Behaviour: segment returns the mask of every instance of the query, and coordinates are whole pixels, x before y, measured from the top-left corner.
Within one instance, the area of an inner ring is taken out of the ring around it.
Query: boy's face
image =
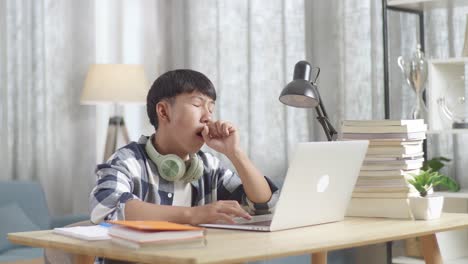
[[[195,91],[194,92],[181,94],[176,96],[172,103],[168,103],[168,115],[169,119],[166,125],[174,141],[178,143],[177,145],[180,150],[187,153],[195,153],[203,146],[204,142],[201,132],[207,122],[211,120],[212,115],[215,103],[211,98],[199,92]]]

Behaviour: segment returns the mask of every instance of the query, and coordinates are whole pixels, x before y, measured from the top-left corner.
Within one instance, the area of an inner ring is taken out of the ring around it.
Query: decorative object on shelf
[[[414,175],[413,179],[409,179],[408,183],[414,186],[419,193],[420,196],[416,197],[410,197],[410,205],[413,216],[416,220],[423,220],[436,219],[440,217],[442,211],[444,199],[443,195],[427,195],[433,192],[433,187],[440,186],[446,188],[451,191],[459,191],[460,188],[457,182],[456,182],[451,178],[438,172],[444,165],[443,162],[450,161],[449,159],[443,157],[439,157],[427,161],[418,175]]]
[[[456,80],[451,80],[451,86],[453,86],[453,91],[459,90],[458,94],[454,94],[451,96],[445,94],[437,99],[437,103],[442,114],[445,117],[452,122],[452,128],[457,129],[464,128],[468,128],[468,105],[466,102],[465,94],[465,89],[456,89],[456,87],[465,87],[465,79],[463,75],[456,78]]]
[[[468,55],[468,14],[466,14],[466,21],[465,32],[464,45],[462,53],[462,57],[467,57]]]
[[[417,49],[410,61],[405,60],[402,56],[398,56],[398,64],[407,81],[411,88],[415,91],[416,95],[416,99],[412,114],[412,119],[426,119],[427,111],[422,97],[427,76],[428,71],[427,68],[427,62],[425,58],[424,54],[421,50],[421,45],[417,44]]]

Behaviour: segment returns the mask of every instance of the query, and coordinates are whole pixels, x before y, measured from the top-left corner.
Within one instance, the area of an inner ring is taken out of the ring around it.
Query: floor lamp
[[[110,156],[116,151],[119,140],[123,136],[123,142],[128,144],[129,140],[128,132],[122,114],[119,110],[122,104],[145,104],[147,92],[149,88],[149,84],[142,65],[118,64],[94,64],[89,68],[80,100],[82,104],[114,104],[114,115],[109,118],[104,155],[104,161],[107,161]]]

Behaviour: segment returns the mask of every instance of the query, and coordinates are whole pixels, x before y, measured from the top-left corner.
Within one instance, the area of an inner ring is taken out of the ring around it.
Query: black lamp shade
[[[319,97],[317,93],[316,87],[311,84],[310,82],[303,79],[297,79],[289,83],[283,90],[280,95],[279,100],[284,104],[295,107],[302,108],[312,108],[316,107],[319,103]]]
[[[319,121],[323,128],[328,140],[331,141],[336,140],[337,136],[337,132],[333,127],[328,118],[325,108],[320,100],[320,95],[315,82],[320,73],[320,68],[316,67],[317,73],[314,81],[310,82],[311,66],[307,61],[300,61],[295,64],[293,81],[286,85],[286,86],[281,93],[279,99],[283,104],[290,106],[301,108],[315,108],[317,113],[317,120]]]
[[[319,103],[319,97],[317,89],[314,85],[310,83],[311,65],[306,61],[299,61],[295,66],[294,70],[293,81],[288,84],[283,90],[280,95],[279,100],[284,104],[295,107],[304,108],[312,108],[316,107]]]

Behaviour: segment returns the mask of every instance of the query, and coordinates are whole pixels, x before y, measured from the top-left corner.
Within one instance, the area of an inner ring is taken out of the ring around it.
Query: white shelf
[[[465,95],[465,82],[462,77],[465,75],[465,66],[468,65],[468,58],[464,57],[453,58],[430,60],[428,62],[428,79],[426,91],[426,104],[428,111],[428,116],[429,134],[451,134],[466,133],[466,129],[452,129],[452,123],[445,115],[441,109],[438,100],[442,98],[447,98],[449,101]]]
[[[442,195],[443,196],[446,198],[457,198],[468,199],[468,189],[461,189],[460,191],[456,192],[435,192],[434,194]]]
[[[451,129],[452,124],[442,112],[437,100],[441,98],[456,98],[461,96],[465,96],[466,81],[460,81],[460,76],[465,76],[468,69],[468,57],[456,57],[450,58],[428,59],[428,80],[426,88],[426,100],[428,111],[428,120],[429,130],[426,134],[452,135],[456,135],[468,133],[468,129]],[[445,264],[467,264],[468,230],[454,230],[450,231],[440,232],[436,234],[440,251]],[[388,10],[412,10],[418,13],[440,8],[444,10],[454,9],[460,7],[468,7],[468,0],[387,0],[387,6]],[[441,195],[446,198],[444,202],[444,212],[468,213],[468,189],[463,189],[458,192],[435,192],[436,195]],[[425,263],[424,259],[402,256],[392,258],[392,263],[397,264],[421,264]]]
[[[466,0],[388,0],[387,6],[391,7],[408,9],[416,11],[423,11],[427,9],[431,9],[436,8],[447,6],[449,4],[454,7],[468,6],[468,1]]]
[[[429,62],[435,64],[463,64],[468,63],[468,57],[453,57],[451,58],[447,58],[433,59],[429,59]]]
[[[468,129],[448,129],[444,130],[430,130],[426,131],[426,134],[430,134],[428,135],[435,134],[463,134],[468,133]]]
[[[400,256],[392,258],[392,263],[395,264],[423,264],[425,263],[424,260],[417,258],[403,256]]]
[[[468,257],[464,257],[466,258],[461,258],[453,260],[447,261],[445,262],[448,264],[464,264],[468,263]]]
[[[395,264],[423,264],[425,263],[423,259],[416,258],[403,256],[399,256],[392,259],[392,263]],[[444,263],[449,264],[464,264],[468,263],[468,257],[464,258],[460,258],[446,261],[444,261]]]

